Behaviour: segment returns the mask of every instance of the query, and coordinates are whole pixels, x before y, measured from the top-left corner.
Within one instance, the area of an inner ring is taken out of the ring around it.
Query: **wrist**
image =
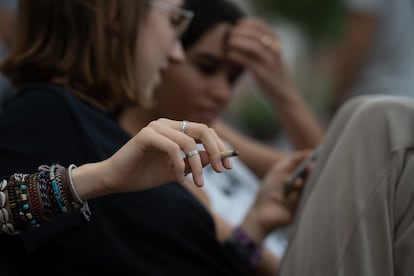
[[[250,209],[250,210],[244,219],[241,225],[241,227],[247,235],[253,239],[256,243],[261,243],[266,237],[268,233],[268,232],[265,227],[264,227],[260,221],[260,213],[256,213],[254,209]]]
[[[271,101],[274,103],[288,103],[292,101],[296,96],[299,92],[295,85],[294,85],[292,81],[288,80],[283,80],[285,81],[279,81],[271,83],[268,84],[268,86],[264,85],[262,87],[263,92],[269,96]]]
[[[231,253],[242,265],[244,267],[249,269],[257,266],[260,262],[262,258],[262,248],[261,243],[258,243],[252,238],[249,235],[245,230],[240,227],[236,227],[233,231],[231,235],[225,243],[225,245]]]
[[[106,186],[101,178],[105,177],[98,173],[97,163],[92,163],[94,164],[89,164],[83,165],[72,170],[72,176],[73,184],[78,194],[82,200],[88,200],[97,197],[105,195],[108,191],[107,192]]]

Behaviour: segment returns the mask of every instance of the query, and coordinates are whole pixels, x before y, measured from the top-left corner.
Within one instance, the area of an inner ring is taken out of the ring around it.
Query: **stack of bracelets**
[[[77,192],[73,183],[71,171],[77,166],[72,165],[68,168],[59,165],[41,166],[36,174],[15,174],[10,177],[8,181],[5,179],[0,182],[0,221],[1,225],[0,232],[12,235],[38,227],[49,219],[62,213],[65,213],[80,209],[88,221],[90,218],[90,212],[86,201],[83,201]]]

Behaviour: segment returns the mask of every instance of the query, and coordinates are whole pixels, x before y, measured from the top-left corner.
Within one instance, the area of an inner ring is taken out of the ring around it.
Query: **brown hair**
[[[137,102],[138,92],[136,54],[136,46],[138,30],[144,15],[145,9],[144,0],[19,0],[17,31],[12,49],[0,68],[10,79],[14,85],[19,86],[29,82],[48,82],[56,80],[61,80],[79,92],[85,97],[96,101],[107,108],[111,109],[127,102]]]

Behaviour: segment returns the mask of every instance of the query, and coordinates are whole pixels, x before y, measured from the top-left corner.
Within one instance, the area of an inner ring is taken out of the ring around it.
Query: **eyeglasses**
[[[184,9],[180,7],[165,1],[161,0],[148,0],[144,2],[150,6],[158,8],[162,10],[170,13],[171,17],[170,21],[172,25],[175,29],[178,37],[182,35],[188,27],[191,22],[194,15],[192,11]]]

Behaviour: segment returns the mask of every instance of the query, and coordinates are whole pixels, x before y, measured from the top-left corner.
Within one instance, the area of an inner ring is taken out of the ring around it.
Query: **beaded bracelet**
[[[19,174],[15,173],[10,179],[11,180],[7,188],[8,194],[8,198],[9,204],[11,208],[12,219],[14,223],[13,223],[16,229],[26,229],[27,223],[26,225],[25,215],[22,209],[27,202],[27,196],[22,188],[23,184],[23,174]]]
[[[4,192],[7,186],[7,180],[3,179],[0,183],[0,213],[1,227],[3,232],[8,234],[10,235],[15,234],[15,230],[14,225],[10,223],[10,216],[8,211],[6,208],[6,204],[7,198],[5,193]]]
[[[16,196],[17,194],[16,200],[18,212],[18,215],[13,218],[15,222],[19,221],[22,226],[21,228],[24,230],[31,228],[38,227],[39,225],[37,221],[33,216],[32,211],[32,205],[28,188],[29,176],[28,174],[14,174],[14,189]],[[10,197],[10,203],[12,203],[12,199]]]
[[[42,203],[43,207],[50,217],[58,215],[60,213],[66,213],[79,208],[75,206],[68,200],[72,198],[70,194],[71,193],[67,193],[67,189],[68,183],[66,180],[66,170],[63,166],[56,164],[49,167],[44,165],[39,167],[39,186],[40,196]]]
[[[38,173],[38,187],[40,195],[41,205],[47,217],[51,217],[55,215],[56,211],[54,207],[53,209],[52,203],[49,196],[50,179],[46,170],[43,170]]]
[[[261,256],[262,249],[261,245],[257,243],[248,236],[241,227],[236,227],[229,238],[225,243],[236,256],[247,268],[251,268],[257,266],[261,259],[262,255]]]
[[[67,212],[67,210],[62,201],[61,194],[59,188],[58,180],[56,179],[55,172],[57,165],[53,165],[50,167],[50,171],[49,174],[52,185],[53,193],[56,201],[59,207],[62,212]]]
[[[26,174],[22,177],[21,191],[24,192],[24,199],[26,200],[24,205],[22,206],[21,215],[24,219],[29,228],[39,227],[40,225],[37,220],[35,216],[33,215],[34,213],[33,207],[37,206],[38,202],[33,194],[30,193],[30,175]]]
[[[39,172],[34,174],[26,174],[18,173],[11,175],[8,182],[6,179],[0,181],[0,231],[10,235],[16,234],[22,231],[29,230],[40,226],[40,224],[59,214],[80,209],[86,220],[90,221],[91,213],[87,201],[82,200],[75,188],[72,177],[71,170],[77,166],[71,165],[68,169],[56,164],[49,167],[44,165],[39,167]]]
[[[35,174],[29,175],[28,191],[29,191],[30,196],[31,200],[30,201],[33,215],[39,223],[40,224],[46,222],[48,219],[46,215],[45,209],[43,208],[39,189],[40,185],[39,180],[39,174],[37,173]]]

